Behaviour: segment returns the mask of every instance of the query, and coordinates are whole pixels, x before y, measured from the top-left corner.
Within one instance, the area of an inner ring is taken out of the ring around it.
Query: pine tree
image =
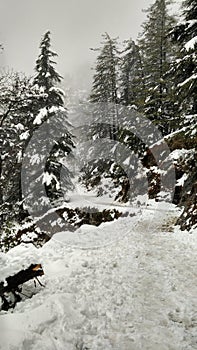
[[[121,53],[120,68],[120,101],[123,105],[130,106],[135,105],[139,111],[144,101],[144,95],[143,74],[142,65],[140,53],[138,47],[132,39],[124,41],[125,47]]]
[[[179,44],[180,49],[180,53],[177,59],[174,64],[173,68],[173,72],[176,78],[178,87],[176,90],[178,98],[180,102],[181,113],[188,115],[193,115],[197,114],[197,56],[196,52],[197,46],[197,5],[196,1],[192,0],[185,0],[183,3],[183,14],[184,20],[179,24],[172,30],[171,35],[174,41]]]
[[[51,46],[50,31],[47,31],[42,40],[40,46],[40,54],[37,60],[35,69],[36,73],[34,80],[34,84],[38,86],[43,92],[47,94],[46,101],[44,98],[43,103],[44,107],[49,108],[53,106],[64,106],[63,92],[59,89],[55,88],[56,84],[61,82],[62,78],[55,69],[54,66],[56,63],[53,58],[57,57],[57,53],[56,53],[51,50]]]
[[[175,50],[168,36],[169,31],[175,23],[175,20],[173,16],[169,15],[168,8],[170,1],[166,0],[156,0],[154,4],[149,7],[147,11],[147,20],[143,26],[143,32],[139,40],[139,45],[142,57],[144,74],[144,82],[146,98],[144,107],[144,111],[148,118],[156,123],[164,135],[171,131],[171,127],[170,122],[174,115],[175,111],[173,97],[172,83],[168,78],[167,74],[170,68],[171,63],[175,54]]]
[[[117,45],[117,39],[112,39],[106,32],[103,37],[102,47],[94,50],[99,52],[96,63],[95,72],[93,79],[93,83],[90,98],[90,102],[94,103],[98,105],[100,110],[98,113],[99,115],[102,110],[102,120],[100,121],[95,120],[95,124],[97,121],[97,127],[91,129],[92,136],[98,134],[101,138],[107,133],[111,139],[115,140],[117,137],[117,117],[118,119],[116,105],[119,101],[118,94],[118,69],[119,61]],[[107,129],[107,123],[111,124]],[[101,125],[104,123],[106,125]]]
[[[182,148],[191,148],[190,152],[187,150],[185,155],[183,171],[185,172],[187,178],[184,184],[181,200],[181,205],[185,207],[178,221],[178,223],[183,230],[195,229],[197,222],[197,188],[196,184],[197,172],[197,93],[197,55],[196,51],[197,47],[197,3],[193,0],[185,0],[182,4],[182,16],[181,21],[170,33],[172,40],[179,45],[179,53],[176,60],[174,61],[171,73],[176,78],[176,87],[175,85],[176,96],[179,103],[180,113],[181,117],[180,130],[178,135],[180,144]]]
[[[119,78],[119,55],[117,39],[112,39],[106,32],[102,37],[101,47],[96,49],[92,49],[93,51],[98,52],[95,68],[91,93],[89,99],[90,102],[89,111],[92,117],[89,123],[88,132],[85,129],[86,136],[88,140],[103,139],[100,145],[98,153],[95,156],[95,148],[93,147],[88,150],[86,157],[87,163],[82,170],[83,172],[81,177],[89,189],[94,182],[98,184],[98,180],[103,176],[113,177],[113,174],[110,174],[110,169],[114,168],[113,165],[114,161],[110,159],[114,157],[115,148],[110,145],[115,143],[112,141],[117,141],[119,137],[118,122],[118,112],[119,94],[118,90]],[[106,160],[106,143],[109,148],[109,156]],[[92,160],[92,154],[94,154],[94,160]]]
[[[93,83],[92,92],[90,98],[91,102],[99,102],[103,103],[106,102],[117,103],[118,101],[117,91],[118,87],[118,76],[117,78],[118,61],[117,39],[112,39],[106,32],[103,36],[102,48],[93,50],[100,52],[97,58],[96,71],[93,79]]]
[[[47,160],[44,174],[37,174],[38,179],[41,175],[44,179],[42,180],[46,187],[47,196],[49,196],[50,200],[55,201],[59,199],[62,195],[62,190],[60,182],[60,173],[63,167],[64,171],[65,169],[63,162],[64,157],[69,154],[74,146],[71,133],[68,131],[69,125],[67,118],[67,111],[64,105],[64,93],[62,89],[57,86],[61,81],[62,78],[53,66],[57,63],[53,59],[58,55],[51,50],[51,44],[50,33],[48,30],[42,39],[40,46],[40,54],[37,60],[35,69],[36,73],[34,80],[34,85],[41,96],[35,103],[34,107],[34,115],[36,115],[34,122],[35,127],[42,125],[46,121],[53,117],[55,121],[53,127],[53,134],[60,134],[59,128],[63,129],[64,131],[59,140],[54,145]],[[67,184],[71,184],[70,179],[70,174],[68,169],[66,169],[67,177]],[[43,145],[39,152],[43,155],[47,152]],[[47,199],[42,198],[41,200],[45,201]],[[48,138],[49,134],[44,136]]]
[[[27,140],[30,135],[29,131],[31,123],[33,123],[33,118],[30,107],[34,94],[32,84],[30,79],[21,74],[6,72],[1,76],[0,83],[1,96],[0,97],[0,143],[1,147],[0,176],[1,210],[1,219],[14,218],[20,220],[23,215],[23,209],[20,203],[22,199],[21,182],[21,177],[20,177],[22,161],[22,156]]]

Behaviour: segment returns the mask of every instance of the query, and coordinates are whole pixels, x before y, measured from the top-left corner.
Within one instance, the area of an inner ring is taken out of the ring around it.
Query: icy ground
[[[35,293],[31,299],[26,298],[16,306],[14,310],[0,313],[0,349],[5,350],[138,350],[190,350],[197,349],[197,259],[196,255],[197,239],[197,231],[190,234],[174,229],[175,218],[180,214],[172,204],[150,202],[146,209],[127,207],[120,207],[119,210],[128,211],[129,215],[110,223],[103,224],[98,228],[85,225],[76,231],[74,241],[68,232],[55,235],[51,240],[40,249],[23,245],[16,247],[5,254],[0,254],[0,267],[3,277],[19,268],[27,266],[31,263],[42,263],[46,275],[39,279],[46,287],[34,286],[32,281],[28,282],[22,291],[26,294]],[[77,247],[76,241],[81,236],[81,240]],[[101,236],[101,245],[97,245]]]

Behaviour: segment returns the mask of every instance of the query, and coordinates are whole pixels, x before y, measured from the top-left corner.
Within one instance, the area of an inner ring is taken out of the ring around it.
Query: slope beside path
[[[31,298],[17,304],[12,313],[0,313],[0,333],[1,342],[0,349],[56,350],[83,350],[87,349],[96,350],[159,350],[190,350],[197,349],[197,318],[196,253],[197,239],[195,232],[191,235],[173,228],[173,223],[178,214],[173,206],[158,204],[157,210],[139,210],[138,215],[126,217],[110,223],[103,224],[100,231],[107,231],[119,238],[108,244],[94,249],[82,247],[73,247],[68,241],[63,234],[56,235],[39,250],[32,247],[18,246],[8,252],[5,257],[11,261],[19,262],[31,255],[42,263],[46,274],[43,280],[46,286]],[[97,235],[99,231],[87,225],[79,229],[82,235],[88,239]],[[30,283],[26,288],[31,288]]]

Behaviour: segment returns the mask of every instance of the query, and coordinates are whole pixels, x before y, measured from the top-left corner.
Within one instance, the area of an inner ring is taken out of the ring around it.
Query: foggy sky
[[[0,0],[0,41],[4,46],[4,53],[0,55],[0,62],[1,66],[9,66],[18,71],[23,71],[28,74],[32,74],[39,51],[39,46],[42,35],[49,29],[52,34],[52,49],[59,54],[57,69],[61,75],[71,74],[80,70],[92,66],[95,59],[95,54],[89,49],[98,47],[101,40],[101,36],[104,32],[108,32],[110,36],[115,37],[119,36],[121,41],[130,37],[136,39],[137,35],[141,29],[140,27],[146,16],[142,11],[155,1],[153,0]]]

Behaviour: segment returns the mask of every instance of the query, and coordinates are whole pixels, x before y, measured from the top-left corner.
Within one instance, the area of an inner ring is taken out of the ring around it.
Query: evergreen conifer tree
[[[20,220],[23,215],[23,207],[21,203],[22,199],[21,182],[21,175],[22,155],[29,138],[31,126],[33,122],[33,117],[31,110],[32,99],[34,98],[34,90],[30,79],[21,74],[6,72],[1,76],[0,83],[0,88],[1,92],[0,101],[0,144],[1,148],[0,175],[1,211],[1,217],[3,221],[6,221],[8,216],[12,220],[13,218]]]
[[[143,74],[141,58],[138,46],[135,43],[132,39],[124,41],[125,47],[121,53],[120,66],[120,102],[126,106],[130,106],[135,105],[140,111],[140,108],[144,102],[144,93],[143,78]]]
[[[57,54],[51,50],[51,46],[50,31],[47,31],[43,37],[41,41],[40,48],[40,53],[38,58],[36,62],[36,66],[35,68],[36,74],[34,78],[34,84],[40,88],[43,93],[47,94],[46,99],[43,99],[43,106],[48,109],[53,106],[63,106],[64,104],[63,93],[60,89],[56,88],[56,85],[61,82],[62,78],[55,69],[54,66],[57,63],[53,60],[56,56],[57,58]]]
[[[90,98],[91,102],[108,102],[117,103],[118,101],[117,91],[118,87],[118,78],[117,74],[118,70],[118,60],[117,39],[112,39],[106,32],[103,36],[102,48],[93,50],[95,51],[99,51],[99,54],[97,58],[96,69],[93,80],[93,84],[92,91]]]
[[[91,135],[99,135],[99,138],[109,134],[110,139],[116,140],[118,131],[117,128],[117,112],[116,105],[119,101],[118,92],[118,87],[119,77],[118,73],[119,65],[119,53],[117,47],[117,39],[112,39],[106,32],[103,36],[102,48],[93,50],[99,52],[96,63],[95,72],[93,79],[93,83],[90,98],[90,102],[95,103],[99,107],[100,111],[95,111],[95,115],[102,115],[102,120],[97,120],[97,116],[95,119],[95,123],[97,123],[97,127],[91,128]],[[108,120],[110,125],[107,128]]]
[[[67,119],[67,111],[64,105],[64,92],[58,85],[61,81],[62,78],[55,69],[54,66],[56,63],[53,59],[58,55],[51,50],[51,44],[50,33],[48,30],[41,40],[40,49],[40,54],[36,62],[36,66],[35,68],[36,74],[33,81],[35,89],[40,97],[36,100],[33,107],[35,116],[34,121],[34,129],[38,128],[46,121],[53,117],[54,122],[53,129],[53,133],[57,135],[61,134],[61,136],[57,143],[56,141],[52,150],[51,150],[46,163],[44,174],[38,173],[37,178],[43,177],[43,182],[46,188],[46,192],[51,201],[57,201],[62,195],[62,190],[60,182],[60,173],[63,168],[65,171],[66,183],[71,185],[69,169],[65,169],[63,160],[71,151],[74,146],[72,136],[68,129],[69,127],[69,123]],[[39,151],[43,156],[47,152],[45,146],[42,146]],[[42,141],[46,136],[46,139],[54,135],[42,135]],[[60,132],[60,128],[64,130],[63,135]],[[47,200],[44,198],[39,199],[44,202]]]
[[[168,134],[171,130],[171,118],[173,118],[175,111],[175,107],[173,97],[173,85],[167,74],[176,51],[168,35],[169,31],[175,24],[175,20],[173,16],[169,15],[168,6],[171,2],[168,0],[156,0],[153,5],[150,6],[147,11],[147,20],[144,24],[142,33],[138,43],[140,48],[143,64],[143,70],[145,93],[146,97],[144,107],[144,112],[150,120],[154,121],[162,132],[164,134]]]
[[[179,44],[180,53],[177,59],[174,63],[173,68],[173,74],[175,75],[177,83],[177,98],[179,101],[182,115],[197,115],[197,56],[196,52],[197,48],[197,5],[196,1],[192,0],[185,0],[183,3],[183,21],[174,28],[171,33],[172,37],[175,42]]]

